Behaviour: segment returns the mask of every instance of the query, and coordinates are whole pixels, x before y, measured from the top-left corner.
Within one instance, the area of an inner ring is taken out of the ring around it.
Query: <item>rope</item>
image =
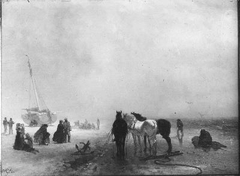
[[[150,157],[139,159],[142,160],[150,160],[154,159],[154,163],[158,165],[169,166],[175,166],[188,167],[193,168],[199,170],[199,172],[195,175],[199,175],[202,174],[202,169],[199,167],[186,164],[167,164],[165,163],[170,161],[172,160],[168,157],[179,155],[180,155],[184,154],[179,151],[175,151],[177,152],[171,152],[173,153],[163,155],[155,156],[148,156]],[[155,159],[158,158],[160,159]]]
[[[195,175],[199,175],[202,174],[202,169],[200,167],[184,164],[166,164],[163,162],[168,162],[168,161],[161,161],[159,158],[158,160],[154,160],[154,163],[159,165],[168,166],[177,166],[188,167],[197,169],[200,171]],[[169,157],[169,162],[171,159]]]

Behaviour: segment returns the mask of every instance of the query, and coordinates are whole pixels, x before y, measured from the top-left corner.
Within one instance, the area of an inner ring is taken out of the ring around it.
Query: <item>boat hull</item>
[[[43,124],[51,124],[57,121],[57,115],[53,113],[47,114],[49,113],[32,113],[30,114],[24,114],[21,116],[24,122],[25,123],[29,125],[29,126],[33,126],[32,123],[32,122],[36,122],[36,125],[34,126],[39,126]]]

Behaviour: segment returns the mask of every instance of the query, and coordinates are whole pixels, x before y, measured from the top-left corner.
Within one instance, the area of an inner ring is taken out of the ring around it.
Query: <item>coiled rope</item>
[[[199,172],[195,175],[199,175],[202,174],[202,169],[199,167],[186,164],[169,164],[165,163],[168,162],[172,160],[168,157],[173,156],[184,154],[179,151],[175,151],[177,152],[173,152],[170,154],[168,154],[156,156],[152,156],[145,158],[141,159],[144,160],[150,160],[154,159],[154,163],[158,165],[169,166],[173,166],[188,167],[193,168],[199,170]],[[158,158],[160,159],[155,159]]]

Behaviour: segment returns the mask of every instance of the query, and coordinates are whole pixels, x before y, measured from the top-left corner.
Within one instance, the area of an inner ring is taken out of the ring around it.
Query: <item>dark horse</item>
[[[167,153],[168,152],[169,154],[172,150],[172,146],[171,139],[169,136],[171,131],[171,124],[168,120],[162,119],[158,119],[156,120],[158,129],[157,134],[161,134],[163,138],[167,141],[168,147]],[[137,120],[142,121],[146,120],[148,118],[141,116],[143,115],[134,112],[130,113],[133,114],[136,118]],[[144,141],[145,147],[144,151],[146,151],[146,136],[144,136]]]
[[[113,136],[114,134],[114,139],[116,143],[117,149],[117,156],[120,158],[124,158],[124,153],[125,141],[128,130],[127,124],[124,119],[123,121],[122,115],[122,111],[118,112],[117,110],[116,113],[116,119],[113,124],[112,131]]]

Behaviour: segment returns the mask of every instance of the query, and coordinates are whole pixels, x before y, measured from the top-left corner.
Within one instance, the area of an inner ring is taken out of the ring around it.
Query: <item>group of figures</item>
[[[140,152],[142,152],[141,139],[143,136],[144,140],[144,151],[146,154],[147,148],[147,139],[149,144],[149,151],[150,155],[156,155],[157,151],[156,135],[159,134],[167,141],[168,147],[167,153],[170,154],[172,153],[172,147],[171,138],[169,137],[171,130],[171,123],[167,120],[163,119],[151,120],[144,117],[140,114],[133,112],[130,114],[124,113],[122,115],[122,111],[116,111],[116,118],[113,124],[111,133],[114,135],[114,141],[116,142],[117,150],[117,156],[124,159],[125,151],[124,153],[125,144],[125,140],[128,133],[131,133],[134,141],[135,150],[133,151],[136,156],[137,146],[136,138],[138,138],[138,144],[140,148]],[[210,150],[210,148],[216,150],[227,147],[218,142],[212,140],[210,133],[204,129],[201,129],[200,136],[196,136],[192,138],[192,142],[195,148],[201,148],[205,151]],[[183,122],[179,119],[177,119],[177,135],[180,145],[182,145],[183,137],[184,136],[183,129]]]
[[[28,134],[30,133],[25,133],[25,129],[24,124],[17,123],[16,126],[16,135],[15,142],[13,148],[16,150],[21,150],[34,153],[40,152],[32,147],[34,143],[41,145],[49,145],[50,141],[50,134],[47,130],[48,126],[47,124],[42,124],[40,128],[36,131],[33,137],[33,138]],[[61,143],[72,142],[70,141],[71,137],[70,130],[71,132],[71,127],[70,123],[66,117],[64,120],[64,122],[61,120],[60,120],[56,131],[53,136],[53,141],[57,143]]]
[[[79,120],[77,122],[73,122],[75,123],[75,127],[76,127],[80,129],[89,129],[87,130],[91,129],[98,130],[100,129],[100,121],[98,118],[97,121],[96,125],[93,123],[88,122],[85,118],[85,122],[84,123],[80,123]]]
[[[63,120],[60,120],[58,125],[57,130],[54,134],[53,137],[53,141],[57,143],[64,143],[71,142],[71,131],[72,129],[70,123],[66,117],[64,120],[64,123]]]
[[[8,121],[6,116],[3,121],[4,130],[4,134],[7,134],[7,126],[9,129],[9,134],[13,134],[13,126],[14,122],[11,117],[9,121]]]
[[[25,135],[25,129],[24,124],[17,123],[16,126],[16,135],[15,142],[13,148],[16,150],[23,150],[29,152],[35,153],[39,152],[39,151],[33,148],[33,140],[31,136],[27,133]]]

